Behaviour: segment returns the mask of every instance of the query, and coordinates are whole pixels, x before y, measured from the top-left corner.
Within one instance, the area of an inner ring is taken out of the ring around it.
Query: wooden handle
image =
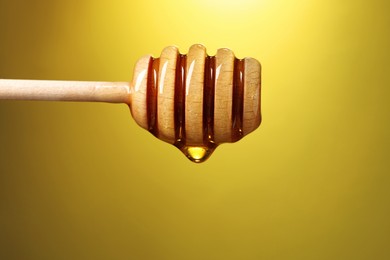
[[[130,83],[126,82],[104,82],[82,81],[63,81],[41,80],[26,80],[0,79],[0,100],[29,100],[52,101],[88,101],[118,103],[123,103],[130,104],[130,99],[131,95],[130,90]]]

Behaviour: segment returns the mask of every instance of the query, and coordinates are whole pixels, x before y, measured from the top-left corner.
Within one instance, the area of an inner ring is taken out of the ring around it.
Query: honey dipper
[[[158,138],[177,147],[193,162],[204,162],[219,144],[237,141],[257,128],[261,123],[260,100],[261,78],[260,79],[261,67],[258,61],[252,58],[237,59],[232,51],[226,48],[218,49],[215,56],[208,56],[203,45],[197,44],[190,47],[188,54],[180,54],[177,48],[173,46],[166,47],[159,58],[154,58],[149,55],[141,57],[136,64],[132,82],[99,82],[77,81],[23,80],[0,79],[0,99],[7,100],[42,100],[65,101],[92,101],[116,103],[124,103],[129,105],[134,120],[143,128],[149,131]]]

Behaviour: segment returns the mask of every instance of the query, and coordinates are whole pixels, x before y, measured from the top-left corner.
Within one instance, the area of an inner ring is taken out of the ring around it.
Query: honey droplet
[[[178,147],[185,155],[186,157],[192,161],[192,162],[199,163],[206,161],[208,159],[215,149],[215,147],[210,147],[184,146],[180,148]]]

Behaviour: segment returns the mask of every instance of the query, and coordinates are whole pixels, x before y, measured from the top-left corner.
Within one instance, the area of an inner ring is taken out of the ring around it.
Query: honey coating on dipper
[[[219,144],[227,142],[235,142],[258,127],[261,121],[260,106],[260,64],[252,58],[239,59],[235,58],[233,52],[227,49],[218,49],[216,56],[207,56],[205,47],[198,44],[191,47],[187,55],[179,53],[176,47],[168,47],[163,50],[159,59],[148,56],[143,57],[136,65],[132,87],[133,99],[131,103],[131,111],[136,122],[158,138],[175,146],[179,149],[192,161],[198,163],[207,160]]]

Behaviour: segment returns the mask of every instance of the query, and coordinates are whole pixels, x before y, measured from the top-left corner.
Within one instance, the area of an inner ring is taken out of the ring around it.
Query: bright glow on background
[[[238,57],[251,56],[260,60],[263,67],[263,85],[262,100],[263,122],[260,128],[236,144],[220,146],[206,164],[192,164],[175,148],[157,140],[133,121],[126,106],[109,104],[26,102],[0,102],[0,259],[388,259],[390,255],[388,244],[390,238],[389,217],[389,92],[389,7],[386,1],[216,1],[96,1],[0,0],[0,78],[15,78],[87,80],[130,80],[135,60],[148,53],[158,56],[164,46],[176,44],[184,54],[193,43],[203,43],[213,55],[218,47],[232,48]]]

